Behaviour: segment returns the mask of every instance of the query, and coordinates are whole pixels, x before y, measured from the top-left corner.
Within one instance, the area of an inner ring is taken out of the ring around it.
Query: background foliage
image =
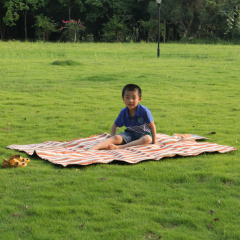
[[[15,39],[25,39],[35,40],[39,38],[39,29],[31,27],[36,25],[39,17],[51,20],[62,26],[62,20],[81,20],[85,27],[85,32],[77,36],[77,41],[106,41],[110,42],[127,41],[156,41],[157,37],[157,30],[156,26],[157,16],[157,2],[152,0],[67,0],[0,0],[0,37],[2,40]],[[161,21],[163,30],[161,40],[168,41],[191,40],[195,39],[222,40],[238,41],[240,37],[240,0],[169,0],[167,1],[163,0],[161,6]],[[50,37],[44,40],[57,41],[61,39],[65,41],[72,37],[62,38],[62,31],[52,33]]]

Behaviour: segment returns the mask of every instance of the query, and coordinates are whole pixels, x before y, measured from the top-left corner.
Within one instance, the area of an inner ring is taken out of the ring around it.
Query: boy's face
[[[123,99],[123,100],[125,104],[128,108],[130,110],[135,109],[138,105],[138,104],[141,100],[143,98],[139,97],[138,92],[139,91],[135,90],[133,91],[125,91],[125,93]]]

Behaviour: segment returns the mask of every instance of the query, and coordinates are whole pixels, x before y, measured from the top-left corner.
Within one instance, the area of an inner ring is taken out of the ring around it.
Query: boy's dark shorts
[[[125,130],[125,132],[122,132],[116,135],[120,135],[123,139],[124,143],[123,141],[123,144],[127,144],[128,143],[139,139],[146,135],[150,135],[152,139],[152,134],[150,133],[138,133],[131,131]]]

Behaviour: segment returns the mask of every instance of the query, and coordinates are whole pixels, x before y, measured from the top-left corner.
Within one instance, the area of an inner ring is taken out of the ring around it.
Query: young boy
[[[141,95],[141,89],[138,85],[132,84],[128,84],[123,88],[122,95],[123,100],[126,106],[125,108],[121,110],[117,118],[113,124],[111,130],[111,137],[98,144],[94,146],[89,150],[109,149],[109,150],[126,148],[132,146],[149,144],[151,143],[156,144],[156,129],[153,118],[149,109],[139,104],[142,98]],[[125,132],[122,132],[116,135],[117,129],[122,126],[126,126]]]

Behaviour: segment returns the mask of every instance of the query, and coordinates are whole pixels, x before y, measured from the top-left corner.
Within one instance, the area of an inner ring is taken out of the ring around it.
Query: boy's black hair
[[[124,96],[126,91],[133,91],[137,90],[138,92],[139,97],[141,97],[142,93],[141,94],[141,89],[138,85],[132,84],[128,84],[123,88],[122,93],[122,99]]]

